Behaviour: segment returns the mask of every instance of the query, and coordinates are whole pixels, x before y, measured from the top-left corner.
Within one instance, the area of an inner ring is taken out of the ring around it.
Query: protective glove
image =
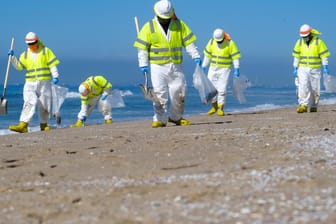
[[[206,75],[206,70],[207,68],[206,67],[202,67],[203,74],[204,72]]]
[[[235,77],[239,77],[240,76],[240,72],[239,68],[235,68],[234,71],[234,75]]]
[[[52,78],[52,82],[53,84],[57,84],[59,81],[59,79],[57,78]]]
[[[149,67],[147,66],[142,66],[144,67],[140,67],[142,74],[149,73]]]
[[[82,119],[79,119],[83,122],[85,122],[87,117],[85,116],[83,116]]]
[[[293,74],[294,77],[297,77],[297,67],[294,67]]]
[[[107,99],[108,94],[104,93],[103,92],[101,99],[102,101],[103,99],[103,101]]]
[[[324,75],[328,75],[329,74],[328,65],[323,65],[323,73]]]
[[[200,58],[195,58],[193,59],[196,64],[197,65],[201,66],[202,62]]]
[[[10,49],[8,52],[8,56],[13,56],[14,55],[14,51]]]

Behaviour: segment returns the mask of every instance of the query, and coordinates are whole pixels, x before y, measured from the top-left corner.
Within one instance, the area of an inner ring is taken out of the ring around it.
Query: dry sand
[[[317,113],[296,114],[295,108],[290,108],[252,113],[229,114],[223,117],[213,116],[193,116],[188,118],[194,123],[190,126],[181,127],[170,124],[164,128],[152,129],[150,120],[130,122],[116,122],[111,125],[100,125],[74,129],[58,129],[47,132],[39,132],[4,136],[0,136],[0,223],[28,224],[33,223],[169,223],[336,223],[336,106],[320,106]]]

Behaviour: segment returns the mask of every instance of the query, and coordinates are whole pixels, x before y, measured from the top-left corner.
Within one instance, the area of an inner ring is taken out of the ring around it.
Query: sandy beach
[[[0,136],[0,223],[26,224],[77,223],[163,223],[212,223],[336,223],[336,106],[320,106],[317,113],[296,114],[294,107],[267,111],[233,114],[228,114],[224,117],[200,115],[188,117],[193,124],[183,127],[170,124],[164,128],[152,129],[150,120],[126,122],[116,122],[111,125],[96,125],[72,129],[57,129],[46,132],[39,132]]]

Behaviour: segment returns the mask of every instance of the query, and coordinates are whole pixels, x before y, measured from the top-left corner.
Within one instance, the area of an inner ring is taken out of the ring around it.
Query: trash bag
[[[330,75],[325,75],[324,73],[323,78],[323,82],[325,89],[326,92],[329,93],[336,93],[336,76]]]
[[[112,108],[118,108],[125,107],[125,104],[121,94],[121,91],[117,90],[112,90],[112,91],[111,95],[108,95],[107,100],[109,101]]]
[[[60,109],[65,99],[68,92],[68,88],[59,86],[59,85],[52,84],[51,86],[52,92],[52,113],[54,118],[55,116],[57,124],[61,124]]]
[[[245,89],[249,86],[249,81],[247,77],[243,75],[242,75],[238,77],[234,77],[233,84],[233,89],[232,93],[234,97],[238,99],[239,103],[242,104],[246,102],[246,97],[245,99],[244,93]]]
[[[201,100],[202,103],[207,104],[211,103],[213,98],[217,95],[217,90],[208,78],[204,73],[199,65],[197,65],[194,72],[193,77],[193,86],[198,90]]]
[[[109,107],[112,108],[120,108],[125,107],[125,104],[123,99],[119,90],[113,90],[110,92],[112,93],[107,96],[106,100],[100,100],[98,104],[98,109],[101,113],[105,108]]]

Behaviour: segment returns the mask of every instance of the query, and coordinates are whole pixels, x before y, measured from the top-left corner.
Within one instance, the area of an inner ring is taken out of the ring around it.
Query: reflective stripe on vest
[[[232,40],[224,40],[224,42],[219,45],[218,44],[214,39],[211,39],[208,43],[204,51],[205,56],[206,56],[211,59],[210,60],[210,66],[216,66],[224,68],[230,68],[232,64],[233,59],[237,59],[240,58],[240,53],[237,47]]]
[[[301,38],[297,44],[299,46],[295,46],[293,52],[293,56],[299,58],[299,66],[314,68],[318,68],[321,67],[322,58],[330,56],[330,52],[318,37],[316,37],[316,38],[311,41],[315,41],[309,45],[309,47],[305,44],[303,38]]]
[[[181,25],[179,20],[172,20],[170,27],[175,25],[177,29],[174,29],[174,32],[170,31],[171,36],[171,40],[168,42],[165,37],[160,33],[162,32],[155,32],[155,23],[154,25],[155,20],[151,20],[149,24],[150,24],[150,31],[152,36],[156,36],[159,40],[158,39],[159,44],[152,45],[149,49],[149,59],[150,63],[157,64],[165,64],[171,62],[178,64],[182,63],[182,43],[183,41],[181,31]],[[160,47],[157,45],[167,45],[167,47]]]
[[[22,57],[19,62],[22,67],[22,68],[26,70],[26,82],[31,82],[39,80],[40,81],[44,81],[51,80],[51,74],[50,67],[52,67],[58,64],[59,62],[57,58],[55,56],[50,50],[45,47],[44,46],[38,54],[37,52],[36,58],[36,62],[35,60],[34,62],[27,49],[22,55]]]

